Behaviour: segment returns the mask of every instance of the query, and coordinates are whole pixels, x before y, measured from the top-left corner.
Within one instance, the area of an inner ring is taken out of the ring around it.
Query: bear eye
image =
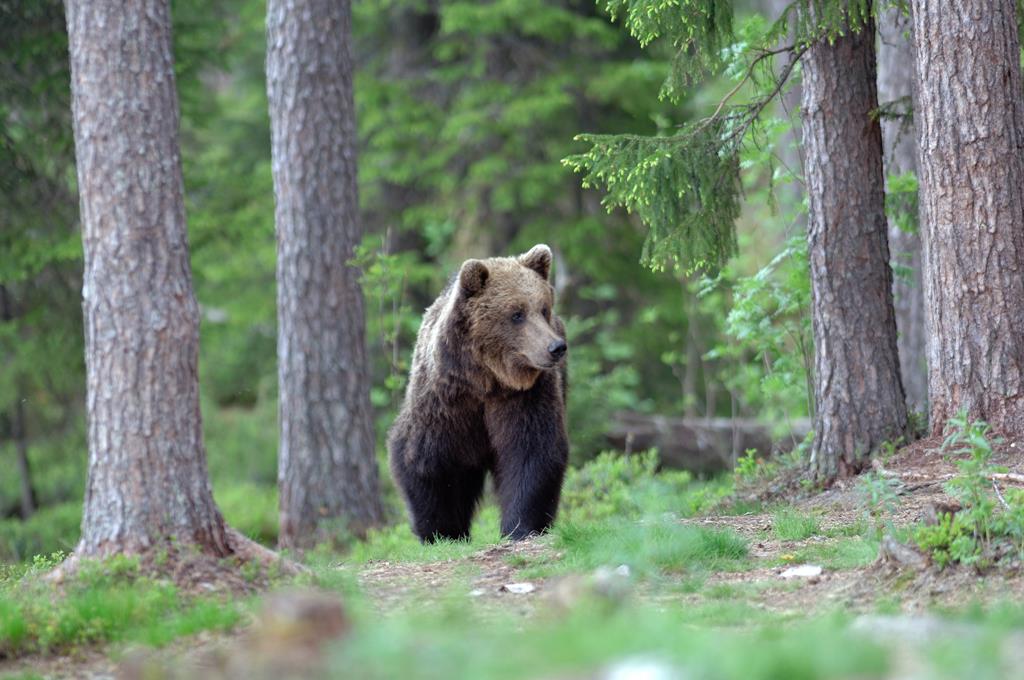
[[[548,319],[550,318],[550,309],[546,306],[542,309],[542,313],[545,318]]]
[[[521,311],[517,311],[511,315],[511,319],[512,323],[517,324],[521,324],[525,319],[525,314]]]

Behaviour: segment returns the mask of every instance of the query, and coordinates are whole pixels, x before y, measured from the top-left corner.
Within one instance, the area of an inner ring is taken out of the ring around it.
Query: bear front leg
[[[483,491],[485,471],[459,467],[453,467],[446,470],[436,470],[428,475],[416,475],[411,478],[405,489],[414,532],[422,542],[432,543],[439,539],[456,540],[469,540],[474,511]]]
[[[488,432],[495,455],[494,469],[496,489],[502,513],[501,534],[516,541],[546,531],[554,521],[557,511],[562,483],[568,460],[568,440],[564,419],[564,404],[558,379],[553,373],[544,373],[531,390],[514,393],[487,404],[485,411]]]
[[[457,434],[449,424],[432,423],[428,428],[402,416],[389,439],[390,458],[393,476],[406,500],[413,531],[421,541],[431,543],[438,539],[469,540],[474,511],[482,495],[486,471],[485,467],[467,464],[464,457],[459,456],[460,448],[472,444],[475,438]]]

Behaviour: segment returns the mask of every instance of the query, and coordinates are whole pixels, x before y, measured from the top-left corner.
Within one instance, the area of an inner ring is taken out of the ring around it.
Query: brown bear
[[[500,505],[502,535],[517,540],[546,530],[555,519],[569,448],[565,419],[567,347],[563,322],[553,313],[554,290],[548,279],[552,251],[542,243],[521,256],[467,260],[424,316],[413,355],[411,373],[403,406],[390,432],[388,443],[392,473],[405,498],[415,534],[423,541],[468,539],[473,513],[483,491],[486,472],[491,471]]]

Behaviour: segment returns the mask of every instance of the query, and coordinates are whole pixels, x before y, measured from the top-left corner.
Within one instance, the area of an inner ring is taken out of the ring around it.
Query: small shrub
[[[920,526],[915,528],[913,535],[918,547],[930,554],[935,564],[941,569],[956,561],[965,564],[978,564],[981,559],[981,552],[970,528],[964,518],[959,514],[942,513],[936,526]]]
[[[918,546],[930,554],[940,568],[955,563],[984,567],[990,564],[1001,551],[1000,547],[1011,547],[1018,557],[1024,558],[1024,490],[1009,490],[1003,495],[992,476],[1005,470],[992,464],[993,446],[989,426],[981,421],[968,422],[965,412],[961,412],[949,421],[949,432],[943,444],[943,450],[952,449],[961,456],[955,463],[959,473],[945,485],[946,491],[960,502],[962,508],[954,514],[944,513],[936,525],[914,527],[913,537]]]
[[[898,498],[899,482],[895,479],[883,477],[871,471],[862,474],[858,481],[856,486],[865,515],[865,521],[872,525],[878,538],[885,532],[892,533],[893,529],[892,518],[898,506]]]
[[[734,473],[737,480],[749,483],[759,479],[771,476],[774,472],[775,468],[774,464],[768,462],[763,459],[757,457],[757,449],[747,449],[744,455],[737,459]]]
[[[626,456],[615,452],[604,452],[580,468],[572,468],[568,471],[562,493],[560,516],[562,520],[579,522],[614,517],[639,517],[650,512],[678,510],[686,504],[681,502],[672,507],[666,507],[663,502],[668,499],[683,500],[693,480],[689,472],[679,471],[657,472],[659,462],[656,450]]]

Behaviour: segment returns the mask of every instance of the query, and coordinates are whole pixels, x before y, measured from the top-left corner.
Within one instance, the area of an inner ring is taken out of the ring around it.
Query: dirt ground
[[[983,574],[970,567],[912,569],[881,557],[871,564],[847,569],[824,569],[819,577],[784,579],[781,574],[796,563],[789,558],[818,543],[823,549],[841,539],[818,535],[798,541],[784,541],[773,537],[771,511],[736,515],[717,515],[680,521],[735,530],[749,541],[750,555],[758,566],[748,570],[711,573],[705,585],[742,587],[743,597],[752,604],[777,612],[804,615],[839,608],[853,612],[875,611],[880,601],[909,613],[976,602],[1024,601],[1024,583],[1019,570],[989,570]],[[558,598],[566,577],[525,579],[514,564],[534,562],[539,558],[557,559],[546,538],[494,547],[462,560],[421,565],[381,562],[369,565],[358,576],[363,590],[385,610],[409,606],[431,591],[440,592],[456,583],[484,605],[512,606],[527,614],[547,598]],[[917,441],[876,464],[874,472],[879,478],[891,479],[897,496],[889,520],[897,527],[919,522],[951,501],[942,486],[957,471],[949,455],[941,450],[942,438],[935,437]],[[816,515],[821,533],[832,533],[866,520],[865,495],[856,479],[836,483],[832,488],[814,495],[795,493],[796,500],[787,501],[797,510]],[[992,463],[1006,466],[1011,473],[1024,473],[1024,466],[1016,454],[1021,442],[1003,443]],[[693,603],[706,599],[707,586],[692,594],[671,596]],[[502,586],[528,581],[533,588],[527,593],[510,592]],[[665,594],[648,593],[663,602]],[[763,487],[752,494],[765,493]]]

